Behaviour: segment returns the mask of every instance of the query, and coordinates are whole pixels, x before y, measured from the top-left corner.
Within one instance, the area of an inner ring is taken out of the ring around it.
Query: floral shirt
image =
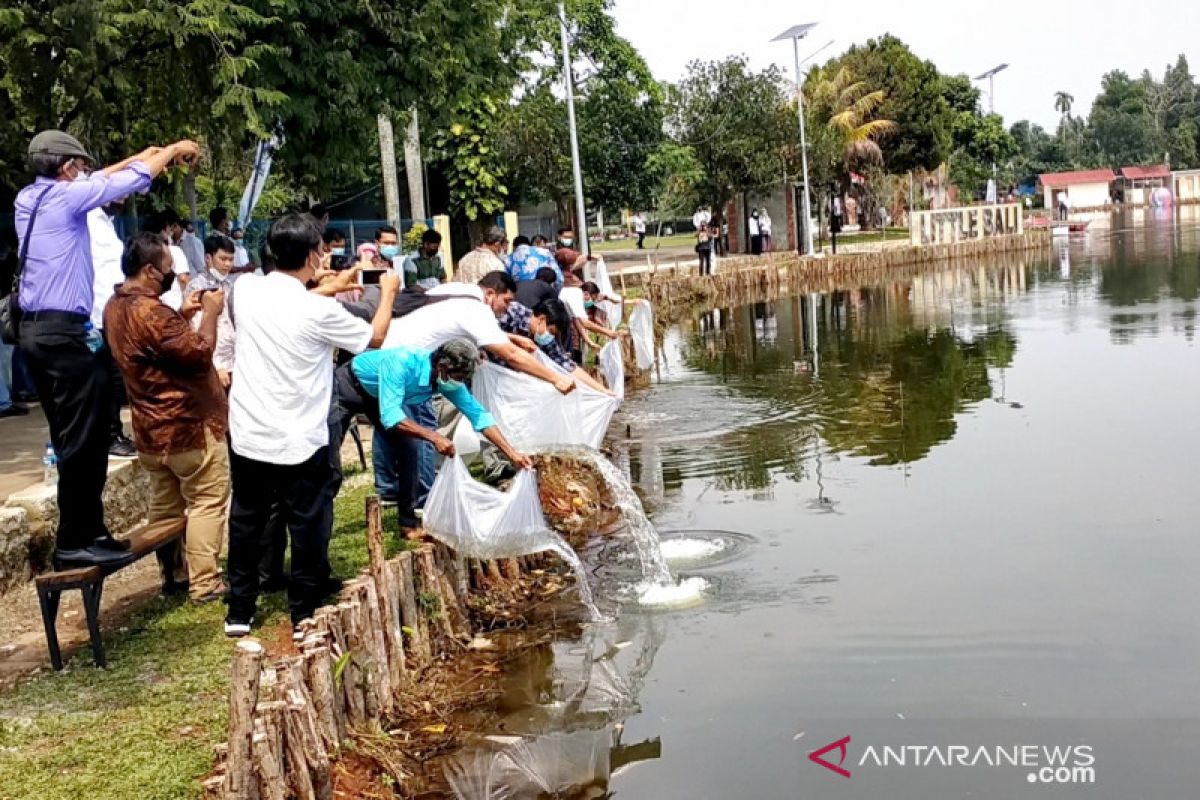
[[[506,332],[532,339],[529,325],[533,314],[531,309],[515,300],[510,303],[505,314],[499,318],[499,326]],[[556,339],[546,345],[538,345],[540,350],[549,358],[568,372],[573,372],[577,365]]]

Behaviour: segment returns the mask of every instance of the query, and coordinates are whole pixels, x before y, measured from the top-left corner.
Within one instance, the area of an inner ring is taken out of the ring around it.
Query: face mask
[[[437,382],[439,391],[444,393],[457,390],[463,387],[464,384],[460,381],[454,380],[453,379],[443,380],[439,378]]]
[[[534,340],[536,344],[543,347],[549,345],[555,341],[554,336],[548,332],[544,332],[534,336]]]
[[[341,257],[346,255],[346,247],[336,247],[331,249],[331,256]]]
[[[85,171],[80,171],[73,180],[74,182],[86,181],[90,179],[90,174]]]
[[[380,247],[380,256],[386,259],[392,259],[396,257],[400,254],[400,249],[398,245],[384,245]]]
[[[567,237],[560,239],[560,244],[564,247],[568,248],[572,247],[574,243],[574,238]]]
[[[173,286],[176,276],[173,271],[169,271],[164,274],[160,280],[160,295],[168,293]]]
[[[585,300],[584,305],[585,309],[592,309],[595,305],[594,301],[590,300]]]

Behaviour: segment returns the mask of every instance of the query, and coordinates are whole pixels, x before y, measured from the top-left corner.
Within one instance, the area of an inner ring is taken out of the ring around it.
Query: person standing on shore
[[[634,217],[634,230],[637,236],[637,249],[644,249],[644,242],[646,234],[646,220],[644,214],[639,212]]]
[[[110,437],[109,418],[111,379],[95,350],[97,337],[90,336],[87,326],[93,307],[94,275],[87,225],[87,212],[149,188],[152,180],[174,163],[192,163],[200,152],[197,143],[186,140],[164,147],[153,147],[109,167],[89,174],[94,159],[75,138],[61,131],[45,130],[34,137],[29,146],[29,161],[37,178],[16,195],[14,221],[21,240],[23,269],[17,298],[23,313],[19,340],[46,416],[59,465],[58,497],[59,513],[55,559],[59,564],[116,566],[129,561],[128,544],[114,540],[105,525],[102,494],[106,480]]]
[[[760,210],[759,219],[759,225],[762,238],[762,251],[765,253],[772,251],[772,221],[765,207]]]
[[[756,208],[751,212],[748,224],[752,255],[762,255],[762,233],[759,218],[759,213]]]

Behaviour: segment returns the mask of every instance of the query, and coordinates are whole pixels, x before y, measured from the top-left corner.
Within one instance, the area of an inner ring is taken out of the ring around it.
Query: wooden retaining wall
[[[718,275],[706,276],[668,272],[647,276],[644,286],[647,298],[669,319],[672,310],[704,300],[715,301],[754,292],[778,292],[788,288],[834,281],[859,279],[897,270],[951,260],[984,257],[996,254],[1047,248],[1052,240],[1050,231],[1032,230],[1020,235],[996,237],[942,245],[893,247],[871,252],[851,253],[820,258],[803,257],[793,252],[777,252],[755,257],[721,259]]]
[[[267,663],[265,647],[255,639],[243,639],[235,648],[232,665],[228,743],[218,746],[216,772],[205,784],[206,795],[231,800],[333,800],[332,765],[356,731],[376,730],[397,711],[421,672],[440,659],[461,651],[473,635],[467,601],[470,592],[506,586],[546,563],[546,555],[485,562],[461,557],[443,544],[425,544],[386,560],[378,497],[366,499],[370,568],[342,588],[337,605],[321,607],[306,626],[298,654]]]

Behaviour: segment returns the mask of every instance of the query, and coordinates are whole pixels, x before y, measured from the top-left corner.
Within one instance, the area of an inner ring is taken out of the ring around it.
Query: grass
[[[649,233],[644,241],[645,251],[652,251],[656,246],[664,248],[685,246],[690,248],[696,244],[696,239],[694,234],[689,233],[657,238]],[[591,244],[592,252],[636,251],[636,236],[625,239],[613,240]]]
[[[226,739],[230,642],[222,633],[223,603],[197,607],[180,600],[157,599],[138,611],[122,629],[104,636],[110,669],[95,670],[86,649],[75,653],[64,672],[39,674],[0,697],[0,796],[17,800],[75,800],[82,797],[110,800],[193,800],[201,795],[200,780],[212,770],[214,745]],[[330,552],[335,574],[348,578],[367,565],[363,502],[370,489],[365,485],[345,489],[336,502],[334,531]],[[265,625],[280,624],[287,618],[284,595],[272,595],[260,602],[259,617]],[[384,520],[388,530],[396,530],[394,513]],[[389,537],[389,549],[401,549],[393,537]]]

